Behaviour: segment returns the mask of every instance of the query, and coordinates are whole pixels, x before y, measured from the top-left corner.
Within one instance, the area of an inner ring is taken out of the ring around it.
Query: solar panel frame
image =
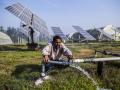
[[[30,33],[29,26],[28,26],[21,22],[20,25],[20,30],[19,31],[23,33],[25,35],[30,39],[32,39],[30,37]],[[35,42],[39,42],[40,32],[36,31],[35,30],[33,38]],[[41,38],[44,38],[42,36],[44,35],[42,34]],[[24,27],[22,26],[25,25]]]
[[[72,26],[76,31],[83,35],[84,38],[86,38],[86,40],[97,40],[92,36],[88,33],[88,32],[84,30],[79,26]]]
[[[28,37],[29,37],[29,33],[28,26],[25,26],[23,27],[24,24],[22,22],[20,23],[20,27],[19,31],[23,33]]]
[[[19,3],[15,3],[17,4],[14,4],[5,8],[7,10],[11,13],[17,17],[29,26],[33,28],[35,30],[42,33],[43,35],[44,33],[46,37],[50,37],[50,34],[49,34],[47,26],[44,20],[43,20],[33,13],[28,9],[24,7],[24,6]],[[31,24],[31,20],[33,14],[33,18],[32,25]]]

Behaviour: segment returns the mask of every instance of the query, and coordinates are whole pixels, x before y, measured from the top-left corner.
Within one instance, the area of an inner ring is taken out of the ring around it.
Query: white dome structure
[[[7,34],[0,32],[0,45],[13,44],[12,40],[10,38]]]
[[[117,31],[117,27],[116,29],[113,25],[107,25],[103,30],[104,32],[110,35],[115,39],[113,40],[120,41],[120,32]]]

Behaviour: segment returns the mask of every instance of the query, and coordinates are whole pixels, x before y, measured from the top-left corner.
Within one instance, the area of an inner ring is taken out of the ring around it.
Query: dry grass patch
[[[75,58],[78,58],[89,57],[93,55],[94,55],[94,51],[90,49],[80,49],[79,51],[78,49],[76,53],[73,53]]]

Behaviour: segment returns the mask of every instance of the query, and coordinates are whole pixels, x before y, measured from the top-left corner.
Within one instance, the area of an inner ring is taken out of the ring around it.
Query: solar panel
[[[26,35],[28,37],[29,37],[29,33],[28,26],[24,25],[26,24],[20,23],[20,27],[19,31]]]
[[[65,36],[60,28],[61,27],[51,27],[55,35],[57,35],[64,39],[67,37]]]
[[[23,6],[19,3],[15,3],[17,4],[14,4],[5,8],[7,10],[14,15],[24,22],[29,26],[33,28],[35,30],[39,32],[40,32],[40,33],[45,35],[45,37],[49,37],[50,36],[47,30],[48,30],[47,27],[46,23],[44,22],[46,21],[44,21],[36,15],[33,13],[28,9]]]
[[[74,29],[78,32],[83,35],[84,38],[86,38],[86,40],[96,40],[94,37],[89,34],[89,33],[78,26],[73,26]]]
[[[18,30],[28,37],[30,36],[30,33],[29,26],[28,26],[21,22],[20,25],[20,30]],[[34,41],[38,40],[39,36],[40,36],[40,32],[36,31],[35,30],[34,35],[33,39],[34,37]],[[41,38],[43,38],[42,36]]]
[[[98,30],[101,34],[101,36],[104,35],[111,39],[114,39],[114,37],[108,34],[102,30],[100,29],[95,29]],[[100,36],[100,38],[101,38],[101,37]]]

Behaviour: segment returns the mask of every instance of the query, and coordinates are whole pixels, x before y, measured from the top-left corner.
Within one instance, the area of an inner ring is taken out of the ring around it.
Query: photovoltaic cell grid
[[[35,30],[46,35],[47,36],[49,36],[49,32],[48,34],[46,23],[36,15],[34,14],[28,9],[24,7],[19,3],[15,3],[17,4],[14,4],[5,8],[7,10],[11,13],[15,15],[17,17],[23,21],[29,26],[30,26]],[[31,19],[33,15],[32,26],[31,23]]]
[[[66,37],[63,33],[61,29],[59,28],[61,27],[51,27],[55,35],[61,36],[60,37],[65,39]]]
[[[88,40],[96,40],[94,37],[89,34],[89,33],[78,26],[73,26],[74,29],[78,32],[84,36],[82,37],[84,37]]]

